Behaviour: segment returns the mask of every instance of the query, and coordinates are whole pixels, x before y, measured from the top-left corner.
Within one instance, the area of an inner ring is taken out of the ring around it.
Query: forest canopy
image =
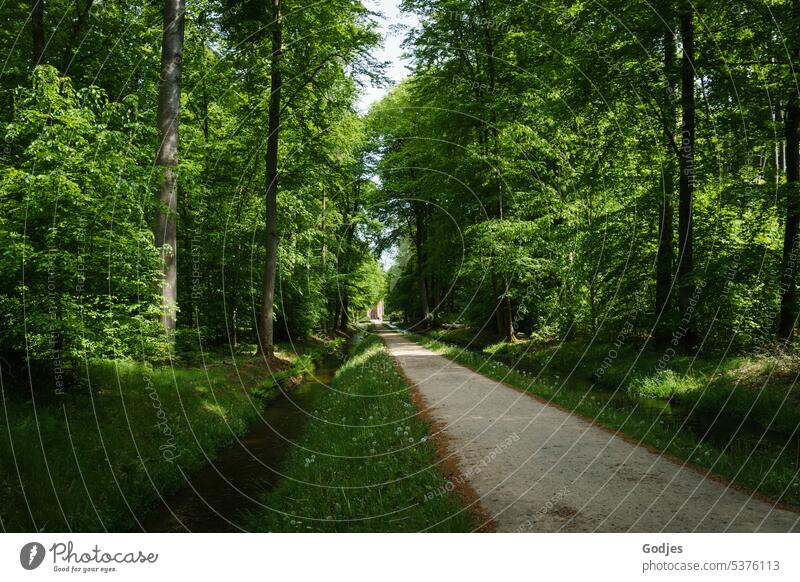
[[[797,319],[796,257],[800,204],[800,108],[793,61],[800,53],[800,16],[795,2],[563,2],[517,3],[500,0],[406,0],[401,6],[420,21],[404,40],[411,74],[363,115],[356,107],[364,86],[385,83],[385,65],[372,56],[381,39],[372,10],[357,0],[334,0],[306,5],[285,0],[167,0],[164,4],[47,0],[2,4],[0,45],[7,58],[0,85],[3,142],[0,197],[2,355],[12,368],[56,358],[68,369],[84,358],[164,358],[172,349],[196,343],[249,344],[268,355],[276,339],[342,330],[387,294],[387,309],[396,320],[424,328],[446,322],[490,330],[504,340],[613,337],[625,328],[631,340],[678,346],[685,354],[704,349],[763,350],[791,346]]]
[[[0,83],[0,119],[4,143],[0,167],[0,273],[1,349],[3,359],[18,376],[27,362],[49,379],[52,365],[73,373],[82,359],[105,358],[164,359],[172,349],[195,349],[201,344],[254,344],[269,350],[274,333],[260,342],[260,322],[269,317],[276,339],[332,332],[376,303],[383,289],[383,274],[367,238],[375,226],[364,213],[369,184],[365,170],[365,131],[354,106],[362,86],[380,78],[382,67],[368,52],[380,41],[370,14],[360,2],[334,0],[312,5],[257,0],[144,3],[45,0],[5,3],[0,9],[3,24],[0,46],[7,59]],[[272,312],[265,315],[262,301],[267,257],[274,257]]]
[[[403,241],[386,308],[411,325],[462,322],[512,341],[519,334],[548,341],[571,336],[613,338],[623,329],[633,328],[627,340],[679,345],[681,351],[765,349],[789,341],[797,324],[796,263],[798,211],[798,90],[792,63],[798,57],[800,14],[794,2],[538,2],[406,0],[403,7],[417,14],[421,24],[406,41],[414,63],[413,74],[372,110],[369,118],[382,156],[375,167],[380,178],[389,238]]]

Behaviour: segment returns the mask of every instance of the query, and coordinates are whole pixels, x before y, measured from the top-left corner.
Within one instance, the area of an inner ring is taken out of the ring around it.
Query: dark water
[[[271,401],[246,434],[235,443],[221,452],[213,462],[195,474],[183,488],[154,507],[142,521],[142,529],[147,532],[242,532],[245,513],[262,509],[257,500],[281,479],[279,472],[286,455],[294,443],[302,436],[315,400],[326,390],[335,369],[334,362],[323,363],[308,381],[299,386],[288,395]]]

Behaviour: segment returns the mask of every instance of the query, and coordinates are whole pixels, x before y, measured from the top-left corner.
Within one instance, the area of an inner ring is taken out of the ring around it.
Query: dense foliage
[[[170,328],[158,322],[170,276],[164,262],[173,243],[177,260],[177,347],[196,347],[199,343],[262,343],[265,317],[279,338],[344,327],[382,297],[389,279],[388,309],[411,323],[465,322],[511,340],[520,334],[545,340],[575,336],[650,340],[688,352],[702,349],[764,349],[791,338],[797,318],[796,253],[800,220],[800,107],[792,65],[800,46],[800,13],[795,3],[662,0],[656,3],[514,3],[503,0],[406,0],[403,4],[421,23],[406,36],[414,73],[362,117],[354,109],[360,86],[382,76],[371,51],[380,40],[369,10],[358,0],[331,0],[306,6],[292,1],[171,0],[164,5],[187,10],[178,41],[180,73],[169,88],[163,74],[169,27],[163,5],[52,1],[3,4],[0,46],[7,59],[0,82],[0,117],[3,121],[0,197],[0,311],[6,323],[0,335],[2,358],[19,377],[27,365],[65,382],[80,359],[103,357],[161,358],[176,345]],[[164,206],[163,148],[165,88],[176,94],[174,210]],[[389,248],[397,258],[387,279],[375,257]],[[158,237],[157,216],[175,221],[173,241]]]
[[[5,128],[6,153],[0,187],[0,243],[2,247],[0,311],[4,324],[0,333],[4,356],[52,362],[56,388],[63,388],[66,363],[81,357],[112,357],[118,355],[155,356],[164,347],[154,340],[158,332],[156,303],[157,265],[149,224],[152,204],[148,162],[151,154],[147,147],[153,137],[132,100],[109,102],[103,90],[92,86],[75,91],[70,80],[59,77],[54,67],[42,66],[36,69],[31,89],[18,92],[13,119]]]
[[[176,212],[178,324],[176,340],[159,325],[160,291],[164,281],[153,233],[160,173],[154,162],[161,138],[158,131],[159,59],[166,16],[159,4],[46,0],[41,21],[28,3],[14,2],[1,6],[0,51],[6,61],[0,80],[0,119],[5,140],[0,163],[0,318],[0,351],[8,373],[23,380],[25,367],[68,385],[82,358],[163,358],[172,347],[194,349],[200,344],[256,342],[265,249],[265,154],[271,85],[270,34],[275,25],[267,1],[204,0],[187,3],[182,45]],[[365,217],[363,192],[370,189],[364,166],[365,136],[354,106],[361,84],[380,74],[381,67],[368,54],[378,40],[369,14],[359,1],[337,0],[308,6],[283,2],[282,115],[278,163],[278,263],[274,318],[277,337],[296,337],[345,325],[381,297],[384,276],[367,240],[375,226]]]
[[[767,348],[785,320],[791,332],[796,322],[794,250],[797,239],[797,88],[790,64],[797,59],[799,15],[793,2],[579,2],[516,3],[503,0],[406,0],[405,7],[417,14],[422,24],[407,40],[415,63],[414,75],[373,109],[370,119],[380,157],[376,165],[382,185],[378,203],[392,227],[387,236],[403,242],[388,301],[388,311],[402,310],[407,322],[458,321],[489,329],[508,339],[519,333],[550,339],[573,335],[614,337],[625,328],[628,337],[680,343],[684,349]]]

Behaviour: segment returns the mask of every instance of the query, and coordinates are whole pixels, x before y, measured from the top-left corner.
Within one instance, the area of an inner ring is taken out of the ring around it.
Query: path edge
[[[703,478],[716,482],[753,499],[769,504],[772,508],[800,514],[800,506],[793,505],[761,492],[755,490],[716,473],[709,469],[683,459],[674,454],[644,442],[632,436],[599,423],[592,419],[532,392],[503,380],[497,380],[435,351],[421,344],[408,336],[401,334],[407,339],[456,365],[464,368],[489,380],[497,383],[535,400],[541,404],[552,407],[588,425],[620,439],[635,447],[641,448],[673,464],[699,474]]]
[[[431,437],[438,462],[437,467],[448,482],[454,485],[453,492],[465,505],[470,514],[473,527],[472,533],[496,533],[497,524],[482,504],[480,496],[466,477],[459,466],[456,453],[452,450],[448,437],[441,422],[434,418],[418,385],[408,377],[398,360],[392,353],[382,334],[376,334],[380,339],[396,370],[408,386],[412,403],[423,420],[430,428]]]

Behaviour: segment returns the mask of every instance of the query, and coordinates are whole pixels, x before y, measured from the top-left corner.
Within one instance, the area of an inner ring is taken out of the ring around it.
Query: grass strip
[[[410,339],[435,352],[491,378],[530,392],[612,430],[700,467],[740,485],[790,505],[800,506],[800,451],[796,450],[788,434],[786,447],[754,447],[752,441],[732,439],[723,444],[699,437],[693,431],[670,422],[669,418],[642,414],[643,410],[634,402],[620,407],[618,399],[611,405],[607,386],[597,383],[601,389],[593,390],[589,383],[583,390],[565,390],[562,385],[568,375],[575,372],[575,367],[569,369],[568,358],[555,358],[549,374],[540,369],[536,374],[517,364],[498,361],[497,348],[488,347],[489,353],[472,351],[415,333],[402,332]],[[704,401],[702,395],[684,396],[685,402],[702,402],[704,407],[712,407],[712,402],[722,402],[723,383],[719,379]],[[797,427],[798,416],[792,412],[793,401],[786,404],[790,408],[780,416],[780,410],[772,409],[773,418],[779,418],[784,428]],[[632,357],[621,351],[609,376],[620,376],[620,370],[633,367]],[[737,410],[746,407],[747,398],[740,389],[739,394],[730,400]],[[541,361],[544,355],[531,353],[530,359]],[[728,409],[716,408],[724,417]],[[664,382],[673,376],[664,373]],[[585,363],[582,367],[585,372],[589,367]],[[774,404],[774,395],[768,399]],[[749,396],[751,404],[755,397]]]
[[[280,393],[279,385],[311,369],[311,355],[297,356],[289,352],[278,352],[282,365],[269,371],[260,357],[237,355],[235,367],[229,355],[207,354],[205,365],[158,367],[126,361],[97,361],[89,364],[87,372],[91,387],[33,401],[4,391],[0,411],[0,525],[4,531],[118,531],[134,528],[138,518],[161,496],[168,496],[187,482],[185,477],[201,467],[245,430],[263,408],[266,401]]]
[[[248,528],[252,531],[297,532],[405,532],[424,531],[457,532],[470,531],[472,518],[436,466],[437,460],[427,424],[419,417],[412,403],[408,386],[398,372],[379,337],[370,333],[355,345],[349,358],[338,371],[329,390],[319,397],[302,441],[290,451],[283,472],[286,477],[262,499],[269,509],[248,516]]]

